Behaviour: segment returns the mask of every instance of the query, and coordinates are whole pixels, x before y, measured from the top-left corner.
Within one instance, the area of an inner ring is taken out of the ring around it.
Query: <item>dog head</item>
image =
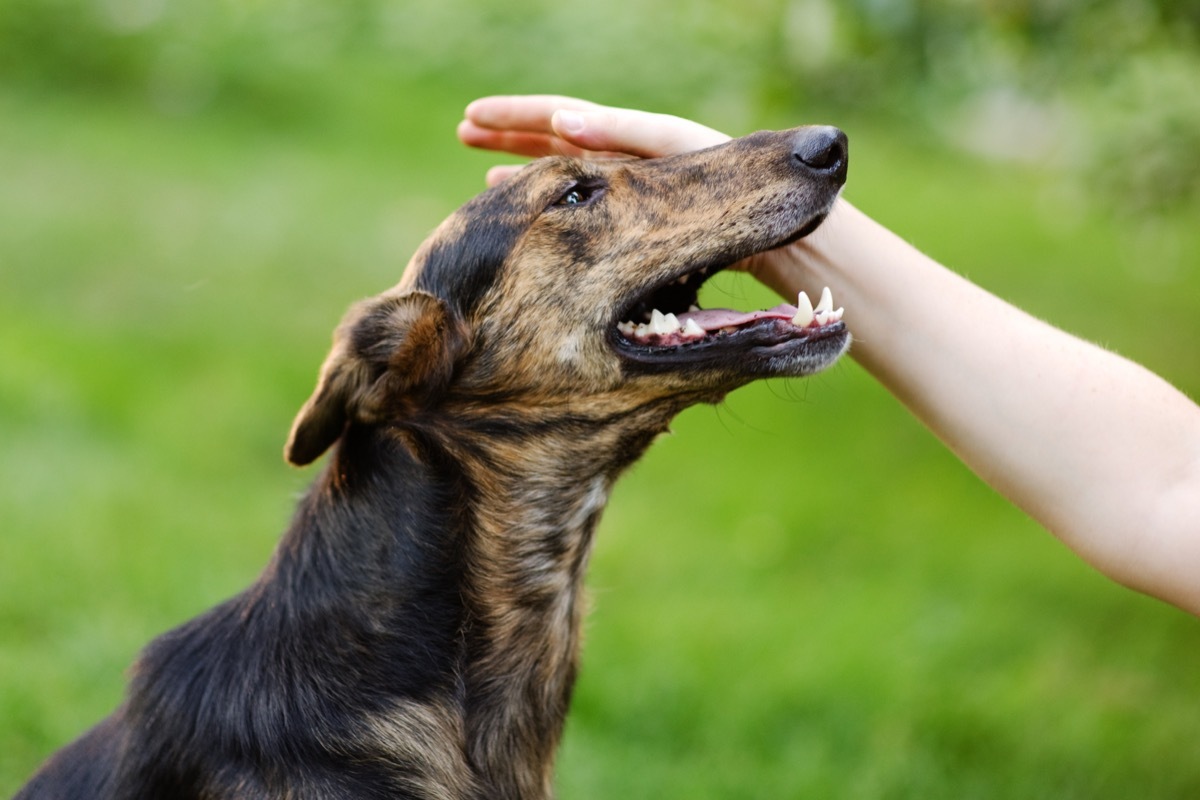
[[[481,401],[508,401],[528,407],[570,406],[610,415],[659,401],[673,413],[695,402],[712,401],[757,377],[809,375],[833,363],[848,347],[849,335],[837,314],[810,314],[788,304],[753,313],[698,309],[696,295],[706,278],[746,257],[796,241],[816,228],[830,210],[846,178],[846,137],[834,128],[810,127],[778,132],[762,132],[709,149],[661,159],[596,161],[550,158],[534,162],[515,177],[473,199],[442,224],[414,255],[397,287],[353,307],[337,331],[315,391],[296,419],[285,455],[293,464],[308,464],[336,441],[349,423],[406,425],[421,415]]]

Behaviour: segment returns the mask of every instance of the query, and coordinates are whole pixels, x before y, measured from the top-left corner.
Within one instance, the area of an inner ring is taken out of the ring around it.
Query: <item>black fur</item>
[[[462,489],[450,470],[417,463],[412,455],[369,429],[351,428],[333,462],[302,501],[265,574],[245,592],[152,642],[136,665],[127,702],[115,715],[54,759],[17,798],[154,798],[182,800],[216,797],[406,797],[407,765],[368,766],[379,754],[356,751],[362,716],[385,713],[396,698],[423,700],[437,693],[451,692],[463,660],[466,614],[461,595],[462,562],[456,544],[463,526],[458,512]],[[90,764],[103,764],[104,771],[81,768]],[[358,764],[347,774],[346,763],[350,757]]]
[[[515,186],[503,184],[487,191],[469,201],[463,208],[460,217],[466,221],[466,231],[451,241],[437,240],[426,252],[417,288],[449,300],[461,316],[468,316],[496,281],[498,271],[528,225],[529,217],[516,211],[522,207],[514,201]]]

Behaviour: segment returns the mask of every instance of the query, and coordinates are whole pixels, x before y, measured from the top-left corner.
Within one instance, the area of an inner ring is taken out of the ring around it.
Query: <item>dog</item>
[[[750,256],[790,243],[813,231],[829,212],[846,179],[847,138],[835,128],[809,127],[750,135],[707,150],[660,159],[597,161],[543,158],[460,208],[417,250],[396,287],[352,307],[338,328],[313,392],[293,424],[284,454],[293,465],[307,465],[333,449],[260,578],[241,594],[150,642],[133,666],[126,698],[113,714],[45,762],[18,799],[153,800],[412,798],[451,800],[552,797],[552,765],[570,699],[579,658],[583,579],[596,526],[614,481],[685,406],[719,402],[730,390],[763,376],[806,376],[832,364],[849,347],[850,335],[829,297],[750,313],[698,308],[697,291],[707,277]]]

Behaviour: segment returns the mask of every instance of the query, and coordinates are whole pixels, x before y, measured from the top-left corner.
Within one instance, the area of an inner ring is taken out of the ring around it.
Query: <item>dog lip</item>
[[[754,320],[729,332],[719,332],[694,341],[663,345],[635,342],[613,332],[611,339],[614,351],[638,370],[655,372],[697,366],[722,367],[741,372],[758,373],[765,371],[761,365],[785,351],[804,350],[815,357],[828,353],[840,354],[850,336],[845,323],[839,320],[826,325],[800,328],[780,319],[772,317]]]
[[[794,233],[778,243],[766,249],[767,250],[775,249],[793,244],[809,235],[819,228],[828,216],[828,212],[817,215],[811,220]]]

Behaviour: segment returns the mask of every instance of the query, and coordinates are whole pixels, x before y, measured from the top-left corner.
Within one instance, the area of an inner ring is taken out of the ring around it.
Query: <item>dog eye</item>
[[[587,204],[592,199],[599,194],[600,187],[581,184],[575,184],[553,203],[556,206],[578,206]]]

